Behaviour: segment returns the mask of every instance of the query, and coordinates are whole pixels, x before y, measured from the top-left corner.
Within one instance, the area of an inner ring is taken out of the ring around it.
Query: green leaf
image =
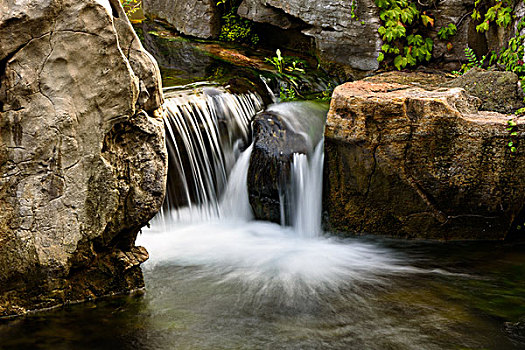
[[[406,67],[407,63],[407,58],[400,55],[399,55],[395,57],[394,62],[394,66],[399,70],[400,70]]]
[[[380,52],[378,56],[377,60],[379,63],[383,61],[385,58],[385,56],[383,52]]]

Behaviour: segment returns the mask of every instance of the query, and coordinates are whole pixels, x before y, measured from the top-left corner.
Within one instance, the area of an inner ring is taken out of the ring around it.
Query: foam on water
[[[223,191],[216,200],[213,195],[196,205],[180,208],[174,207],[140,236],[137,243],[146,247],[150,254],[150,260],[143,265],[147,270],[162,266],[195,267],[195,277],[211,277],[220,281],[237,283],[243,286],[243,290],[252,290],[254,294],[301,297],[323,291],[364,284],[378,286],[387,281],[386,276],[409,273],[431,272],[404,265],[404,261],[389,250],[376,245],[356,240],[342,240],[324,235],[321,229],[322,170],[323,164],[322,118],[315,115],[320,113],[307,104],[290,103],[272,106],[272,110],[286,116],[287,122],[311,140],[318,139],[317,146],[307,155],[295,154],[292,166],[291,181],[292,211],[292,228],[266,222],[253,221],[251,208],[249,203],[246,177],[253,145],[237,156],[234,167],[221,171],[229,176]],[[171,100],[171,111],[177,111],[176,100]],[[219,215],[209,215],[210,203]],[[213,164],[213,162],[202,158],[201,163]],[[303,126],[298,118],[310,122]],[[205,101],[201,104],[204,110],[209,104]],[[188,111],[185,120],[194,115]],[[188,152],[200,157],[194,149]],[[180,105],[188,105],[185,99]],[[222,153],[217,150],[218,160]],[[230,139],[229,146],[236,140]],[[207,181],[214,181],[209,175]],[[184,135],[188,140],[192,135]],[[215,135],[210,132],[208,137]]]

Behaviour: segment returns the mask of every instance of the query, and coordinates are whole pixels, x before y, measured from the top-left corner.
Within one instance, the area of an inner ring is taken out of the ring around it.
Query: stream
[[[232,94],[216,86],[167,89],[167,130],[170,161],[168,198],[162,211],[139,236],[137,243],[148,248],[151,257],[143,266],[146,289],[133,295],[109,297],[98,301],[66,306],[0,322],[0,349],[122,349],[145,350],[184,349],[524,349],[522,344],[505,332],[504,322],[516,322],[525,316],[525,245],[496,242],[458,242],[448,243],[393,240],[371,236],[343,238],[321,229],[321,202],[323,155],[323,125],[312,106],[302,102],[274,103],[269,110],[280,115],[291,128],[303,136],[310,146],[307,154],[294,154],[289,185],[281,191],[292,208],[282,207],[282,225],[254,220],[249,201],[246,179],[253,147],[249,127],[251,118],[265,107],[257,93]]]

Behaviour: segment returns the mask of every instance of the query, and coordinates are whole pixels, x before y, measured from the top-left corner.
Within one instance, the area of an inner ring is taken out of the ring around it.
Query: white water
[[[183,221],[200,221],[205,217],[214,218],[222,216],[218,198],[226,186],[229,173],[233,167],[239,154],[239,148],[248,141],[250,118],[262,107],[260,98],[256,94],[233,95],[220,90],[207,88],[196,93],[192,91],[182,91],[171,93],[165,104],[168,116],[165,120],[169,142],[168,147],[171,167],[168,181],[176,182],[171,185],[182,187],[171,192],[168,186],[167,204],[169,215],[174,216]]]
[[[144,245],[150,253],[150,260],[144,265],[148,270],[160,265],[171,265],[191,267],[198,267],[194,277],[212,277],[225,281],[236,281],[256,294],[277,293],[290,296],[307,295],[328,289],[333,290],[356,283],[381,284],[385,275],[396,273],[419,272],[416,268],[404,267],[391,251],[373,245],[355,241],[343,241],[323,235],[321,228],[321,211],[323,152],[323,142],[319,141],[313,152],[309,156],[296,154],[293,160],[291,190],[294,205],[292,209],[293,227],[284,227],[272,223],[253,221],[248,198],[246,179],[252,146],[240,155],[230,174],[221,199],[216,201],[217,212],[221,215],[210,216],[206,210],[187,212],[192,208],[172,209],[172,215],[167,216],[138,238],[138,244]],[[297,121],[292,121],[296,128],[311,129]],[[302,114],[308,110],[292,103],[293,110],[300,110]],[[276,105],[274,109],[281,110],[286,107]],[[169,108],[174,111],[175,106]]]
[[[292,226],[299,236],[308,238],[319,237],[322,233],[321,226],[323,174],[324,156],[324,142],[320,140],[309,160],[307,155],[294,153],[292,168],[292,181],[291,181],[293,205],[291,209]]]

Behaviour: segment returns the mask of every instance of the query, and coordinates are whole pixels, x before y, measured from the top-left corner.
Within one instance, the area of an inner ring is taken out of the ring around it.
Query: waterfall
[[[322,189],[324,154],[324,143],[322,139],[316,147],[309,160],[308,155],[295,153],[293,159],[292,168],[291,191],[292,204],[291,213],[292,226],[297,234],[303,237],[311,238],[320,236],[322,234],[321,225],[322,199]]]
[[[155,270],[157,266],[191,267],[191,278],[209,278],[222,284],[232,284],[256,303],[269,298],[285,305],[300,305],[306,300],[325,291],[337,291],[340,286],[353,285],[354,282],[381,283],[380,275],[386,272],[406,273],[409,269],[396,265],[396,260],[387,252],[365,243],[349,243],[321,234],[321,204],[323,157],[323,133],[326,110],[316,109],[315,104],[301,103],[280,103],[269,106],[268,111],[279,114],[287,124],[288,129],[305,138],[306,154],[295,153],[291,160],[289,178],[281,189],[281,210],[291,227],[268,222],[252,220],[252,212],[248,197],[247,174],[253,147],[250,143],[249,122],[261,107],[260,99],[254,94],[234,96],[223,91],[203,90],[197,94],[182,92],[171,94],[166,103],[166,122],[170,159],[169,193],[177,196],[168,196],[164,214],[138,237],[137,243],[146,247],[150,253],[150,260],[143,266],[147,270]],[[185,271],[176,269],[176,275]]]
[[[226,188],[229,174],[236,162],[242,149],[247,146],[250,137],[249,126],[250,120],[262,107],[262,102],[259,96],[254,93],[235,95],[213,88],[205,88],[196,92],[187,90],[170,93],[165,104],[167,115],[165,119],[169,155],[168,190],[164,211],[175,217],[180,221],[193,221],[221,217],[223,213],[219,201],[220,196]]]
[[[232,170],[229,179],[227,187],[220,201],[220,207],[223,217],[238,219],[247,221],[253,218],[252,210],[250,206],[247,188],[247,173],[251,154],[254,145],[250,145],[240,156]]]

